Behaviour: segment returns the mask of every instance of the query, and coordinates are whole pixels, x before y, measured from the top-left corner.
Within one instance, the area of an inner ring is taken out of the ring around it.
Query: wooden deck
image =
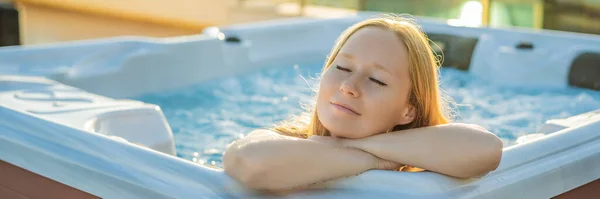
[[[555,199],[595,199],[600,198],[600,179],[597,179],[597,180],[571,190],[571,191],[561,194],[555,197],[552,198]]]
[[[0,198],[5,199],[36,199],[38,198],[42,199],[62,198],[66,199],[71,198],[83,199],[100,198],[90,194],[42,176],[16,166],[1,160],[0,161]]]

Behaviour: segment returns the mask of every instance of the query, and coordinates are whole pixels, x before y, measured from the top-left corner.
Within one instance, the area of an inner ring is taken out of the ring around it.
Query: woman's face
[[[353,34],[342,47],[329,68],[324,72],[320,84],[316,106],[317,114],[320,121],[330,132],[332,136],[346,138],[358,139],[385,132],[397,125],[410,123],[414,117],[414,108],[407,104],[409,92],[411,88],[408,69],[408,54],[405,45],[394,32],[377,27],[364,27]]]

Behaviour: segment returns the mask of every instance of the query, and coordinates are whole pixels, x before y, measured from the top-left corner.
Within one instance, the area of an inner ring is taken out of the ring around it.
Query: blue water
[[[221,166],[222,154],[229,143],[244,136],[255,128],[268,127],[301,111],[301,103],[307,104],[312,96],[311,88],[316,87],[316,78],[321,69],[319,64],[302,66],[297,65],[264,69],[257,72],[224,78],[172,91],[141,96],[135,99],[160,106],[173,130],[178,156],[201,164]],[[491,84],[468,73],[445,67],[442,71],[442,87],[445,93],[455,101],[458,116],[454,121],[478,124],[497,134],[507,146],[512,145],[519,136],[533,133],[548,119],[562,118],[594,110],[600,108],[600,92],[574,88],[564,89],[531,89],[509,88]]]

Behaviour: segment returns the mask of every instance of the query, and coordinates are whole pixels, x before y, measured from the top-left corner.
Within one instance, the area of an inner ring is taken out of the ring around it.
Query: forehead
[[[348,54],[354,57],[355,61],[360,62],[363,64],[378,64],[391,71],[398,71],[408,67],[408,57],[406,47],[400,38],[392,31],[378,27],[363,27],[350,36],[340,50],[339,54]]]

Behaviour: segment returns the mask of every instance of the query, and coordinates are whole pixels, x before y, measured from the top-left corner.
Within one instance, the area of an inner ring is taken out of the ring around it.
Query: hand
[[[351,143],[358,141],[358,140],[347,139],[328,136],[323,136],[313,135],[307,139],[324,144],[336,147],[347,147],[352,148],[353,144]],[[378,170],[395,170],[399,169],[403,165],[398,163],[379,158],[367,152],[363,152],[369,155],[372,162],[373,162],[371,168]]]
[[[376,160],[374,165],[373,168],[379,170],[397,170],[404,165],[395,162],[379,158],[376,157]]]
[[[340,138],[332,136],[322,136],[314,135],[308,138],[308,140],[310,140],[324,144],[336,147],[338,147],[353,148],[362,150],[362,148],[366,141],[365,139],[350,139]]]

